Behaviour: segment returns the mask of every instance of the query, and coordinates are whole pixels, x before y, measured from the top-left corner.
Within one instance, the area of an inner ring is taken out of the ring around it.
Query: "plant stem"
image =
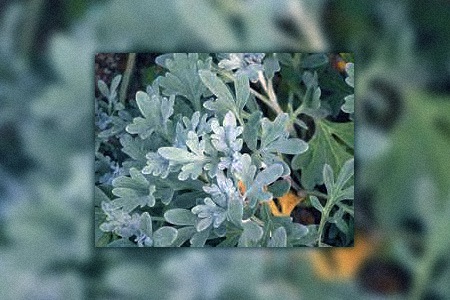
[[[250,219],[259,225],[263,227],[265,226],[263,225],[265,225],[263,221],[256,217],[257,216],[252,215],[250,218]]]
[[[250,92],[255,96],[258,98],[267,105],[275,112],[277,111],[272,107],[272,104],[268,98],[251,88],[250,87]]]
[[[39,29],[38,27],[40,18],[45,7],[45,1],[41,0],[32,0],[28,5],[28,9],[25,13],[26,15],[24,27],[20,40],[21,51],[25,59],[29,62],[31,59],[32,54],[34,50],[33,47],[36,40],[36,33]]]
[[[294,20],[296,26],[300,32],[303,32],[309,46],[314,51],[324,51],[327,46],[327,43],[325,39],[325,35],[320,30],[321,26],[317,23],[317,19],[312,16],[310,12],[305,9],[303,1],[290,0],[288,3],[289,10],[291,13]]]
[[[321,218],[318,231],[319,235],[318,236],[318,245],[319,247],[324,246],[326,246],[322,244],[322,237],[324,232],[324,228],[332,208],[334,205],[334,200],[332,196],[330,196],[330,197],[327,201],[327,202],[323,208],[323,210],[321,214]]]
[[[418,266],[414,277],[413,286],[410,296],[410,299],[414,300],[418,300],[423,299],[423,295],[428,285],[432,270],[434,266],[435,260],[435,256],[431,255],[429,250],[425,255],[426,255],[421,261]]]
[[[265,80],[264,76],[262,71],[259,71],[258,74],[259,78],[258,78],[260,83],[262,87],[266,93],[268,95],[269,99],[265,101],[263,100],[266,104],[270,106],[277,114],[277,115],[282,113],[284,112],[279,105],[277,99],[276,95],[273,88],[273,84],[271,79]]]
[[[125,72],[124,74],[122,83],[120,88],[119,101],[123,104],[125,105],[125,101],[127,93],[129,83],[130,79],[135,63],[136,57],[136,53],[129,53]]]
[[[270,99],[263,95],[258,92],[252,88],[250,87],[249,89],[251,94],[258,98],[263,102],[276,113],[280,113],[273,105]],[[230,74],[219,69],[216,70],[221,74],[221,75],[230,80],[234,80],[234,77]],[[241,113],[243,117],[249,119],[247,118],[251,115],[244,111],[241,112]],[[281,113],[283,112],[280,107]]]
[[[329,196],[328,195],[317,191],[312,190],[310,191],[304,191],[309,195],[311,195],[316,196],[322,198],[328,199]]]
[[[164,217],[157,217],[153,216],[151,217],[152,221],[158,221],[165,222],[166,221]]]
[[[448,215],[444,211],[442,218],[438,218],[430,230],[430,235],[425,243],[426,247],[422,259],[418,262],[414,271],[414,277],[409,299],[416,300],[424,299],[424,295],[433,279],[433,272],[438,260],[448,247],[447,246],[448,241],[442,238],[442,232],[446,232],[448,227]]]
[[[324,229],[329,212],[327,211],[327,207],[325,206],[322,212],[321,217],[321,218],[318,231],[319,235],[318,236],[318,245],[319,247],[323,246],[322,243],[322,237],[324,230]]]

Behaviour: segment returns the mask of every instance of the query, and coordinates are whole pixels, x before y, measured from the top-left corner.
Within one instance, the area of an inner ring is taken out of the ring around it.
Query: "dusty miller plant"
[[[227,53],[213,54],[176,53],[159,55],[155,61],[166,72],[154,80],[145,91],[137,91],[134,101],[123,104],[118,102],[116,92],[121,80],[120,75],[113,79],[110,88],[100,80],[98,86],[102,95],[96,102],[96,246],[191,246],[196,247],[213,246],[274,247],[327,245],[324,237],[334,229],[325,224],[334,224],[347,236],[353,236],[350,220],[353,216],[353,185],[343,187],[354,173],[351,161],[353,145],[353,123],[348,113],[353,113],[353,96],[348,96],[353,86],[353,68],[347,68],[347,75],[324,80],[325,88],[334,80],[344,87],[344,94],[328,99],[322,98],[318,76],[330,65],[326,54]],[[308,201],[323,214],[320,224],[302,225],[290,216],[274,216],[267,202],[286,194],[291,190],[321,196],[324,207],[316,196],[308,196]],[[275,76],[288,74],[298,77],[287,81],[287,91],[278,92],[274,86]],[[339,171],[343,166],[343,173],[334,184],[333,171]],[[347,122],[337,123],[332,120],[347,115]],[[324,183],[328,195],[317,190]]]

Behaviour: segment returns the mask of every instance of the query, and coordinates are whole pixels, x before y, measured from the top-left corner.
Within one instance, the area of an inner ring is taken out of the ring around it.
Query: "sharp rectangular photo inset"
[[[354,55],[350,53],[97,53],[95,57],[95,247],[352,247],[354,242]]]

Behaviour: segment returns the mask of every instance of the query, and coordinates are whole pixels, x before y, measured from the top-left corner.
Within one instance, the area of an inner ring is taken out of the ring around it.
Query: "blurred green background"
[[[450,171],[450,27],[448,15],[450,2],[445,0],[415,1],[278,0],[170,1],[69,0],[65,1],[36,0],[20,1],[3,0],[0,4],[0,287],[1,299],[324,299],[357,298],[450,299]],[[165,249],[95,249],[93,235],[93,152],[94,54],[101,52],[177,52],[191,52],[238,52],[263,51],[354,52],[356,69],[356,221],[357,232],[354,249],[239,249]]]

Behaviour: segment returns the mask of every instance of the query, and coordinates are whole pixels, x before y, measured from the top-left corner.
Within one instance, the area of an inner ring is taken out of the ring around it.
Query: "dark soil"
[[[113,78],[117,75],[124,74],[127,66],[128,54],[126,53],[97,53],[95,56],[95,80],[96,84],[95,93],[95,97],[99,97],[100,93],[97,86],[97,81],[102,80],[109,86]],[[138,53],[136,57],[135,65],[130,80],[127,93],[127,99],[134,99],[134,96],[138,90],[145,90],[146,86],[151,83],[145,81],[145,71],[150,67],[155,65],[154,59],[160,54],[154,53]]]

